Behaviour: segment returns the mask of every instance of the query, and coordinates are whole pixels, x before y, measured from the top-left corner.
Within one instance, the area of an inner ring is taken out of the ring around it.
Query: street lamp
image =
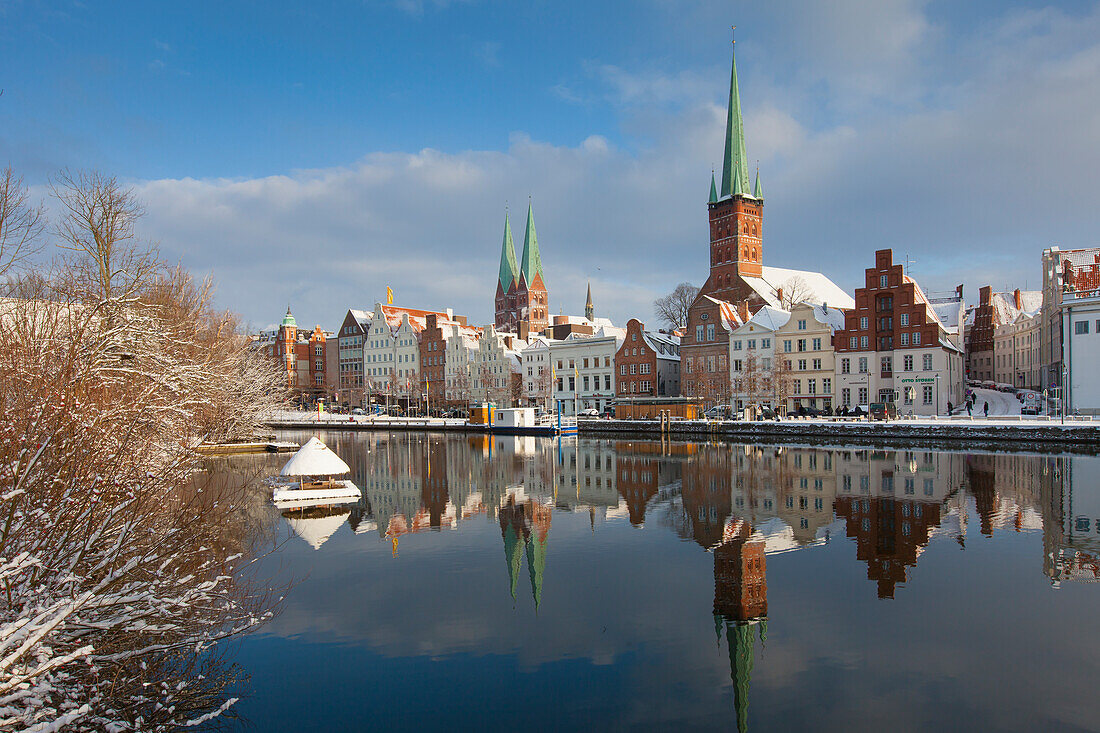
[[[938,386],[938,383],[940,376],[938,373],[934,375],[935,395],[935,407],[936,415],[938,415],[939,411]]]

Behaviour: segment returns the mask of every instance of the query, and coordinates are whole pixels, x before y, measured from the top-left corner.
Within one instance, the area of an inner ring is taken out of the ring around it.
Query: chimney
[[[743,322],[747,322],[750,317],[748,303],[748,299],[738,302],[737,309],[740,317]]]
[[[782,307],[783,301],[783,288],[779,287],[776,292],[776,296],[779,303],[780,307]]]
[[[964,294],[964,286],[965,285],[961,284],[957,286],[956,291],[957,297],[959,300],[963,300]]]
[[[529,322],[525,321],[521,321],[519,324],[518,333],[518,337],[522,340],[526,341],[529,340],[530,334],[530,326]]]
[[[446,309],[446,316],[448,320],[453,320],[453,309],[449,307],[447,308]]]

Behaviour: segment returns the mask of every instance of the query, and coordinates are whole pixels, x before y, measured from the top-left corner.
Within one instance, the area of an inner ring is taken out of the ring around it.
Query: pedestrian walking
[[[947,413],[949,417],[952,414],[953,406],[951,401],[947,401]]]
[[[972,417],[972,409],[973,405],[971,401],[968,400],[966,403],[966,407],[968,415],[968,416]]]
[[[989,405],[988,401],[986,401],[983,406],[983,410],[985,418],[986,417],[988,417],[989,411]]]

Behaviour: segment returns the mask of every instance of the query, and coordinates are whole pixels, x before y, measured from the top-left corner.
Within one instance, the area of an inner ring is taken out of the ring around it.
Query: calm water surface
[[[365,499],[349,510],[282,514],[267,502],[258,503],[255,531],[288,537],[277,552],[263,561],[260,572],[278,582],[294,581],[280,616],[230,648],[231,657],[251,678],[251,694],[238,705],[251,730],[571,729],[886,730],[1100,730],[1100,584],[1100,459],[1094,457],[673,443],[410,434],[320,434],[351,466]],[[286,457],[267,459],[276,471]],[[285,433],[303,443],[309,433]]]

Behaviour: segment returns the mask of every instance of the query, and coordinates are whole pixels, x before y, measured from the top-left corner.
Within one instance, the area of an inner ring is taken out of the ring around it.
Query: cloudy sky
[[[631,3],[476,0],[363,0],[359,2],[99,3],[0,0],[0,158],[37,185],[62,167],[99,169],[134,185],[147,208],[142,234],[197,273],[215,275],[220,301],[259,328],[277,321],[289,302],[300,323],[335,329],[347,307],[370,308],[390,284],[400,304],[466,313],[473,322],[490,322],[505,208],[510,207],[518,239],[529,196],[533,202],[553,312],[579,313],[589,279],[598,311],[620,322],[635,315],[652,322],[652,299],[685,280],[701,284],[707,272],[706,199],[711,168],[720,166],[730,58],[730,26],[735,24],[748,153],[765,186],[765,262],[823,271],[848,290],[858,286],[876,248],[892,247],[926,289],[941,292],[963,281],[972,300],[979,285],[1038,288],[1041,249],[1097,245],[1100,219],[1100,4],[1089,2],[1039,3],[870,0],[739,2],[708,0],[637,0]]]

